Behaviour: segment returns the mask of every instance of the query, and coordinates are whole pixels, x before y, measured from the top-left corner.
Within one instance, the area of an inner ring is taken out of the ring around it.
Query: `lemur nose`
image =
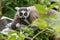
[[[25,19],[24,15],[22,18],[23,19]]]

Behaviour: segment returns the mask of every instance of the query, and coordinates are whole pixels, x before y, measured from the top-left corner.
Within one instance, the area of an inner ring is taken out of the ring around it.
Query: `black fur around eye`
[[[27,16],[27,13],[24,13],[25,16]]]
[[[21,13],[18,15],[22,16],[24,14]]]

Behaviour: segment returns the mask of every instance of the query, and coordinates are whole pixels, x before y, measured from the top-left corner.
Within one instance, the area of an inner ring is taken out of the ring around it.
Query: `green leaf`
[[[35,25],[33,24],[37,25],[40,30],[42,30],[49,26],[49,23],[44,19],[39,18],[39,19],[36,20],[32,22],[32,25]]]
[[[12,7],[8,6],[6,6],[7,8],[14,12],[15,12],[15,11]]]
[[[14,30],[15,31],[9,31],[8,34],[9,35],[16,33],[17,34],[18,33],[20,32],[18,32]]]
[[[10,31],[12,32],[8,32],[8,39],[10,40],[24,40],[25,39],[25,35],[20,33],[16,31]],[[14,34],[15,34],[15,35],[14,36]],[[17,36],[18,36],[18,37],[17,38]],[[14,38],[15,38],[16,39],[14,39]]]
[[[25,39],[25,35],[23,34],[18,33],[19,39],[20,40],[24,40]]]
[[[31,35],[33,35],[34,31],[33,33],[33,30],[27,27],[23,28],[23,31],[28,34]]]
[[[7,40],[16,40],[16,36],[12,36]]]
[[[39,4],[36,4],[35,6],[38,12],[38,13],[42,14],[46,14],[47,11],[46,10],[44,6]]]
[[[0,38],[2,39],[6,39],[7,37],[8,36],[1,33],[0,34]]]
[[[57,4],[58,3],[53,3],[52,6],[51,4],[49,8],[48,6],[48,11],[50,11],[50,9],[54,8]]]
[[[10,35],[14,33],[16,32],[8,32],[9,36]]]
[[[56,15],[50,15],[49,18],[56,18]]]

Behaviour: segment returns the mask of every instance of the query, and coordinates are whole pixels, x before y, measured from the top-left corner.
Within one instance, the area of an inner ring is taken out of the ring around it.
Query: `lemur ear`
[[[30,11],[31,9],[31,7],[27,7],[27,10]]]
[[[19,10],[21,8],[19,7],[15,7],[16,10]]]

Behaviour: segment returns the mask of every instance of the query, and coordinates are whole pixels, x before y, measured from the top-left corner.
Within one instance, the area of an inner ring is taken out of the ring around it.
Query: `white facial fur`
[[[21,8],[19,7],[15,7],[16,10],[19,10]]]
[[[17,9],[18,15],[21,19],[23,16],[26,18],[30,17],[29,16],[30,11],[30,7],[20,7],[15,7],[16,11]],[[23,8],[23,9],[26,8],[26,10],[29,10],[27,11],[24,10],[20,11],[20,12],[24,15],[20,16],[19,13],[19,9],[20,10]],[[27,13],[26,17],[24,14]]]
[[[27,11],[22,11],[20,12],[24,14],[23,15],[19,17],[22,18],[24,16],[26,19],[29,15],[29,13],[28,11],[26,16],[24,15],[26,12]]]

